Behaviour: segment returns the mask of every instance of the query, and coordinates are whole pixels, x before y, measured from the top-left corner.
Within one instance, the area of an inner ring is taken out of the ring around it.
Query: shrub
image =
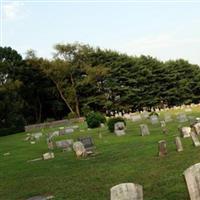
[[[86,121],[89,128],[95,128],[99,127],[101,123],[105,123],[106,121],[106,119],[101,113],[97,112],[92,112],[88,114],[86,118]]]
[[[114,132],[114,127],[115,123],[120,122],[124,122],[125,126],[126,124],[126,123],[124,119],[120,117],[116,117],[114,118],[110,118],[107,123],[109,131],[112,132]]]

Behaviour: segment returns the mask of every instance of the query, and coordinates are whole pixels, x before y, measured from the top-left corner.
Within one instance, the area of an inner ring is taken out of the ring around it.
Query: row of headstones
[[[56,148],[61,149],[64,151],[70,151],[73,149],[75,153],[78,158],[81,157],[85,157],[89,155],[94,154],[94,145],[93,141],[91,137],[81,137],[83,138],[78,138],[78,141],[74,142],[73,139],[69,139],[57,141],[56,141],[54,146],[54,144],[52,140],[48,138],[47,141],[48,149],[51,151],[55,148],[53,147],[56,146]],[[43,158],[44,160],[51,159],[55,157],[53,152],[48,152],[48,153],[43,154]]]
[[[110,191],[111,200],[143,200],[143,188],[141,185],[133,183],[122,183],[111,188]],[[200,198],[200,174],[199,176],[200,168],[200,163],[198,163],[194,165],[185,170],[183,174],[185,179],[189,194],[190,198],[190,200],[199,200]]]

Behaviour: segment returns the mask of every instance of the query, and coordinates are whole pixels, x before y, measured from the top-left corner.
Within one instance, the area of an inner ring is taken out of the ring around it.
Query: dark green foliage
[[[101,113],[97,112],[92,112],[88,114],[86,118],[86,121],[89,128],[95,128],[99,127],[101,123],[105,123],[106,121],[106,119]]]
[[[77,114],[75,113],[70,112],[67,117],[69,119],[77,118]]]
[[[126,123],[125,119],[124,119],[120,117],[113,117],[115,118],[110,118],[107,123],[108,128],[110,132],[114,132],[114,127],[115,123],[120,122],[124,122],[125,126],[126,124]]]

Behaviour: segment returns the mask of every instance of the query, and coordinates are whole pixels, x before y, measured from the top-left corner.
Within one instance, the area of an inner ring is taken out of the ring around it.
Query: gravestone
[[[200,135],[200,122],[196,123],[193,125],[193,126],[196,133],[196,134]]]
[[[151,115],[150,118],[151,123],[154,125],[154,124],[158,124],[159,122],[158,116],[156,115]]]
[[[56,147],[59,148],[70,151],[72,148],[73,143],[73,139],[66,139],[68,140],[64,140],[56,141]]]
[[[75,152],[77,157],[86,157],[87,155],[86,149],[85,148],[83,144],[81,143],[83,142],[78,141],[73,144],[73,149]]]
[[[147,125],[145,124],[140,124],[140,131],[142,136],[149,135],[150,135],[150,133]]]
[[[175,140],[176,148],[178,152],[184,151],[183,150],[183,148],[182,143],[180,137],[176,137]]]
[[[165,114],[164,117],[164,121],[167,122],[171,122],[172,120],[171,115],[169,114]]]
[[[114,127],[114,131],[117,136],[120,136],[125,135],[125,126],[124,122],[118,122],[116,123],[115,123]]]
[[[190,132],[194,146],[196,147],[200,146],[200,142],[195,132],[191,131],[191,134]]]
[[[36,196],[32,197],[27,199],[28,200],[47,200],[47,198],[43,196]]]
[[[187,117],[185,113],[179,113],[177,116],[177,120],[181,123],[186,122],[188,121]]]
[[[78,125],[74,125],[70,127],[73,129],[79,129],[79,126]]]
[[[111,197],[110,199],[113,200],[143,200],[143,189],[141,185],[132,183],[123,183],[118,185],[117,185],[113,187],[110,189]]]
[[[94,144],[93,141],[91,137],[80,137],[82,138],[78,138],[78,142],[79,141],[83,144],[85,149],[86,149],[88,155],[89,154],[93,153],[94,148]]]
[[[184,171],[184,174],[183,172],[185,179],[186,183],[190,198],[190,200],[199,200],[200,198],[200,163],[196,163],[198,164],[193,165]]]
[[[54,131],[51,136],[54,137],[55,136],[59,136],[59,131]]]
[[[164,127],[165,129],[166,125],[165,121],[160,121],[160,124],[163,129]]]
[[[54,153],[53,152],[50,152],[43,154],[43,158],[44,160],[53,159],[54,157]]]
[[[134,114],[132,115],[131,116],[131,120],[134,122],[140,121],[142,119],[140,114]]]
[[[32,136],[34,139],[39,140],[40,138],[40,136],[41,138],[43,134],[39,132],[40,133],[33,133]]]
[[[142,116],[145,120],[146,119],[149,117],[149,113],[147,111],[143,111],[145,112],[142,112]]]
[[[179,130],[181,131],[181,135],[184,139],[185,138],[192,136],[190,135],[191,131],[191,128],[189,127],[183,127]]]
[[[65,131],[65,133],[70,134],[68,133],[73,133],[74,131],[74,129],[72,128],[66,128]]]
[[[163,156],[167,154],[167,148],[166,141],[164,140],[162,140],[158,142],[158,154],[159,156]]]

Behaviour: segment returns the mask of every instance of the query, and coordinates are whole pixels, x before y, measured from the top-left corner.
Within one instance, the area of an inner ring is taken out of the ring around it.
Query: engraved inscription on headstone
[[[110,189],[111,195],[111,200],[143,200],[143,189],[141,185],[132,183],[124,183],[117,185],[113,187]]]

